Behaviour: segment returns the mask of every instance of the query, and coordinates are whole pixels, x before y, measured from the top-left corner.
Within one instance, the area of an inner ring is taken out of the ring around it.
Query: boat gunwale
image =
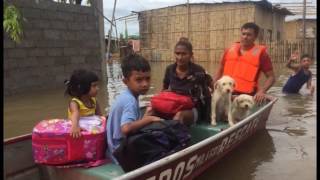
[[[32,135],[32,133],[28,133],[30,134],[26,134],[18,136],[17,136],[10,138],[4,139],[4,145],[7,145],[19,142],[26,140],[31,139]]]
[[[207,138],[182,150],[168,156],[152,163],[129,172],[115,178],[117,180],[125,180],[135,178],[143,174],[147,171],[152,171],[150,170],[156,169],[160,167],[164,164],[169,164],[174,161],[182,157],[191,152],[194,152],[212,143],[222,137],[226,135],[243,126],[251,121],[271,106],[278,100],[278,98],[271,96],[267,96],[267,98],[271,101],[264,106],[259,109],[255,112],[251,114],[247,117],[233,126],[228,128],[217,134]]]

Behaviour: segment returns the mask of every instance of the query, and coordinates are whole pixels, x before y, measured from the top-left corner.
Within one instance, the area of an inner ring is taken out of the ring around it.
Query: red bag
[[[153,109],[154,110],[161,115],[168,118],[172,118],[176,113],[182,110],[188,110],[193,108],[194,104],[190,96],[181,95],[173,92],[167,91],[163,91],[156,95],[151,98],[151,105]]]

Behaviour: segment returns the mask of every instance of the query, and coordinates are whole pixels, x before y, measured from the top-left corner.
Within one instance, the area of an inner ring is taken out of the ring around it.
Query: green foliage
[[[86,4],[90,6],[92,5],[92,4],[91,0],[87,0]]]
[[[3,18],[3,26],[4,30],[8,33],[10,38],[14,41],[18,43],[21,42],[21,37],[23,32],[22,29],[22,17],[18,9],[13,5],[6,4],[4,1]]]
[[[130,39],[139,40],[140,39],[139,35],[129,35],[128,38]]]

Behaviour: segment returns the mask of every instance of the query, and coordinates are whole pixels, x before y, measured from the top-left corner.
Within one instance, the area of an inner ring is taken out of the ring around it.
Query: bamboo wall
[[[285,27],[285,38],[289,40],[292,40],[297,39],[298,35],[297,21],[288,21],[290,22],[285,22],[284,29]]]
[[[240,35],[240,29],[243,24],[247,22],[255,22],[263,29],[270,29],[275,25],[279,26],[279,22],[284,19],[283,15],[267,13],[267,11],[263,11],[253,3],[228,3],[224,4],[215,4],[211,5],[205,4],[190,4],[189,13],[186,5],[181,5],[170,7],[145,11],[139,13],[139,19],[141,43],[141,54],[152,61],[174,61],[173,51],[174,47],[179,38],[183,36],[188,37],[192,44],[194,49],[194,56],[196,61],[219,61],[225,48],[229,46],[235,41],[239,41]],[[271,20],[277,18],[277,22],[266,23],[266,18]],[[260,40],[268,38],[267,32]],[[273,27],[276,29],[281,29],[284,27]],[[283,30],[280,31],[282,34]]]
[[[285,22],[284,27],[285,35],[285,39],[290,40],[295,40],[302,39],[303,37],[302,27],[303,29],[303,23],[301,19],[293,21]],[[308,19],[306,21],[306,38],[316,38],[316,20],[312,20]]]

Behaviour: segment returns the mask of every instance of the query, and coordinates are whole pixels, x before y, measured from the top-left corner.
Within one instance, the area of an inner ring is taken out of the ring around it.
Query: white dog
[[[242,94],[236,97],[235,98],[232,103],[231,118],[232,123],[234,124],[237,122],[238,122],[243,119],[249,114],[249,110],[254,106],[254,100],[253,96],[248,95],[244,94]]]
[[[231,119],[231,97],[234,87],[235,87],[235,83],[234,79],[229,76],[224,76],[214,83],[214,91],[212,99],[212,111],[211,124],[216,127],[216,118],[218,113],[222,112],[224,115],[227,114],[228,118],[229,125],[233,125]]]

